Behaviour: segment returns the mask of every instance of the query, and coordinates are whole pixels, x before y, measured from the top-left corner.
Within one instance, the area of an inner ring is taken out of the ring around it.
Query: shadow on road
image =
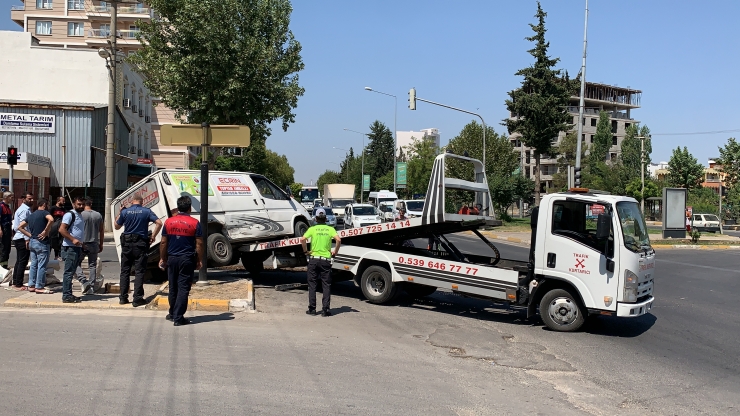
[[[216,315],[204,315],[192,316],[188,318],[192,324],[197,324],[218,321],[224,321],[231,320],[235,319],[233,313],[227,312],[229,313],[223,313]]]
[[[631,338],[639,336],[648,331],[657,321],[657,317],[651,314],[647,314],[636,318],[621,318],[606,316],[595,316],[586,321],[582,331],[594,335],[599,335],[612,337]]]

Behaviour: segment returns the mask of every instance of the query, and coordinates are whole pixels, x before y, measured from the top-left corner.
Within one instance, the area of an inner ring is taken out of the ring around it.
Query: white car
[[[345,219],[344,217],[345,228],[356,228],[371,225],[376,225],[381,223],[382,219],[378,210],[373,205],[367,204],[350,204],[345,207]]]
[[[692,228],[696,229],[697,231],[712,232],[717,232],[721,234],[722,231],[719,218],[713,214],[693,214]]]
[[[382,220],[386,222],[390,222],[394,221],[395,216],[397,212],[394,207],[393,202],[381,202],[378,208],[379,209]]]

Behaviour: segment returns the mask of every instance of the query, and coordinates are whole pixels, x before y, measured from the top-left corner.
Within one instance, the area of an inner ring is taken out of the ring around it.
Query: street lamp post
[[[365,137],[368,134],[357,131],[345,128],[343,130],[360,134],[363,136],[362,147],[362,152],[361,175],[361,197],[360,202],[363,202],[364,196],[364,163]],[[395,173],[395,169],[394,167],[394,171]],[[395,184],[395,179],[394,182]],[[395,193],[395,188],[394,191]]]
[[[365,90],[369,91],[374,92],[388,96],[393,97],[395,101],[394,108],[394,145],[393,158],[394,162],[393,164],[394,184],[394,189],[393,187],[394,194],[397,190],[397,172],[397,168],[396,164],[397,154],[398,149],[397,146],[397,129],[396,125],[397,121],[397,97],[394,95],[382,92],[375,90],[370,87],[365,87]]]

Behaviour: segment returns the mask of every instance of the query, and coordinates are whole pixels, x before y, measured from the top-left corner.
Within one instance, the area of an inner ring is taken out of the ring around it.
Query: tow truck
[[[528,318],[538,314],[549,329],[566,332],[578,330],[589,316],[604,315],[628,318],[648,314],[654,302],[655,254],[648,238],[647,228],[636,200],[628,197],[602,194],[579,188],[544,196],[531,218],[531,243],[528,262],[501,258],[498,250],[480,231],[481,227],[501,225],[490,210],[491,199],[483,164],[478,160],[445,152],[435,159],[422,215],[416,218],[337,231],[342,241],[341,250],[333,260],[333,279],[352,279],[369,302],[379,304],[389,303],[403,290],[415,297],[431,295],[438,289],[450,290],[461,295],[489,300],[525,310]],[[306,265],[298,237],[243,246],[244,258],[266,259],[272,256],[274,268]],[[475,201],[485,208],[477,215],[465,215],[445,212],[448,191],[473,193]],[[462,252],[447,236],[465,232],[474,235],[491,250],[490,256]],[[446,165],[451,163],[472,163],[475,173],[472,180],[445,177]],[[428,243],[420,247],[408,243],[418,239]]]

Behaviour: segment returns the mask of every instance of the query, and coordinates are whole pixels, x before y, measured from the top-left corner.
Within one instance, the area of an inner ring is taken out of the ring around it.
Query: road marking
[[[694,267],[701,268],[716,270],[731,272],[735,272],[738,270],[734,269],[729,269],[711,266],[701,265],[696,264],[679,262],[675,261],[669,261],[667,260],[665,261],[670,263]],[[661,260],[657,260],[655,261],[659,261]]]

